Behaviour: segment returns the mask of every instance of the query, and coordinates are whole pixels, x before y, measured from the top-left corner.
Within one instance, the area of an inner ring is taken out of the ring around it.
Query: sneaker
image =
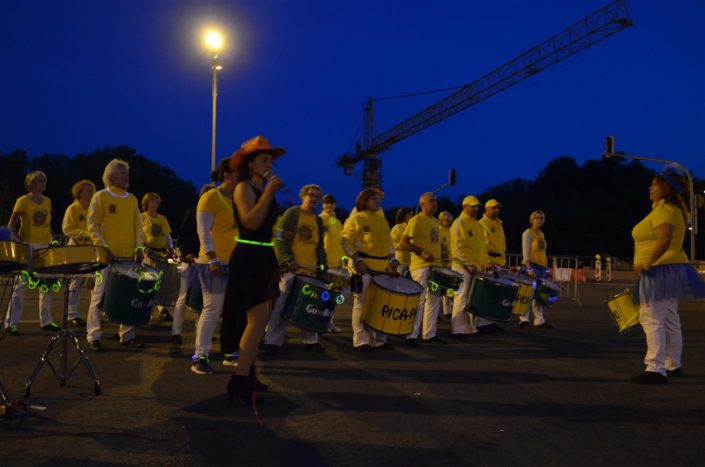
[[[550,330],[554,328],[550,323],[546,322],[542,323],[542,324],[535,326],[535,328],[540,329],[546,330]]]
[[[127,341],[122,341],[120,344],[123,346],[139,349],[145,348],[146,346],[145,344],[139,341],[135,338],[134,338]]]
[[[173,318],[170,314],[167,308],[163,307],[160,312],[159,316],[162,321],[172,322]]]
[[[232,354],[225,354],[223,359],[222,364],[226,366],[230,366],[237,367],[238,365],[238,359],[239,355],[238,353],[234,353]]]
[[[174,345],[181,345],[183,342],[182,336],[177,334],[173,335],[172,335],[170,339],[170,343]]]
[[[88,348],[98,353],[105,353],[107,350],[104,348],[99,340],[94,340],[96,341],[90,341],[88,344]]]
[[[667,370],[667,376],[670,377],[680,378],[683,377],[682,369],[680,366],[679,368],[672,370]]]
[[[13,324],[9,326],[7,331],[8,335],[13,336],[17,336],[19,335],[19,331],[17,326]]]
[[[418,340],[419,339],[413,338],[407,338],[409,339],[405,339],[405,345],[409,347],[417,348],[421,347],[421,345]]]
[[[275,345],[271,344],[265,344],[264,349],[265,347],[265,354],[271,356],[277,355],[280,351],[280,346]]]
[[[432,338],[428,339],[424,339],[421,341],[425,344],[447,344],[447,341],[444,340],[436,336]]]
[[[42,326],[41,325],[41,330],[46,331],[51,331],[56,332],[60,330],[61,328],[56,323],[52,322],[46,325]]]
[[[77,317],[69,320],[69,324],[73,327],[86,327],[86,322],[79,317]]]
[[[191,371],[196,374],[205,375],[214,374],[214,370],[212,368],[209,363],[209,358],[206,356],[202,356],[195,358],[191,367]]]
[[[323,347],[318,343],[312,343],[310,344],[304,344],[304,349],[307,351],[315,353],[325,353],[325,348]]]
[[[521,321],[518,328],[526,330],[530,330],[532,326],[530,325],[532,324],[527,321]]]
[[[364,344],[354,347],[354,350],[357,352],[370,352],[372,349],[371,345],[367,344]]]
[[[373,348],[376,350],[381,350],[390,351],[394,350],[394,345],[390,342],[386,342],[381,345]]]
[[[667,384],[668,380],[667,377],[656,372],[644,371],[638,375],[630,377],[631,382],[635,384],[654,385],[660,385]]]

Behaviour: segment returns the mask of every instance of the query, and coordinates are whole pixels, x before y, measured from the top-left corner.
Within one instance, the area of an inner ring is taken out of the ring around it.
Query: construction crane
[[[379,154],[389,149],[395,144],[437,123],[481,102],[609,37],[614,34],[633,25],[631,21],[625,0],[615,0],[557,34],[523,53],[471,83],[462,86],[455,92],[378,135],[375,135],[373,105],[374,99],[369,98],[365,110],[363,143],[357,142],[355,153],[341,155],[336,164],[344,169],[345,175],[353,175],[355,163],[363,161],[363,189],[381,185],[381,162]]]

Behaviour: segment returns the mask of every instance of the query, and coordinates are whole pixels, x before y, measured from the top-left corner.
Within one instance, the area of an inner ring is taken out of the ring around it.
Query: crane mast
[[[469,108],[550,67],[605,39],[610,36],[633,25],[626,4],[626,0],[615,0],[541,43],[533,47],[492,71],[459,89],[443,99],[406,119],[376,136],[372,103],[374,99],[370,98],[365,109],[365,132],[363,144],[357,143],[355,154],[343,154],[336,163],[343,168],[346,175],[351,175],[355,164],[363,160],[363,189],[378,185],[381,181],[381,161],[379,154],[389,149],[395,144],[435,124]]]

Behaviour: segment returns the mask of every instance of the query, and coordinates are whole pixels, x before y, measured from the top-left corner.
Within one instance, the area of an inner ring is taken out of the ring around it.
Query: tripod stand
[[[14,280],[10,281],[10,275],[3,277],[4,282],[3,289],[0,301],[0,306],[2,306],[5,296],[8,290],[8,280],[11,285],[9,289],[10,290],[14,289],[14,285],[16,280],[17,280],[16,275]],[[11,401],[7,392],[0,379],[0,404],[1,404],[7,407],[10,406]],[[5,308],[5,313],[3,316],[3,325],[8,316],[10,312],[9,307],[9,299],[8,304]],[[7,333],[9,328],[5,328],[2,337],[5,337],[5,333]]]
[[[102,394],[102,389],[97,376],[84,351],[78,338],[72,330],[68,328],[69,283],[71,278],[88,277],[94,277],[94,274],[52,274],[53,279],[60,275],[63,282],[64,288],[63,321],[61,329],[51,338],[45,350],[33,370],[26,384],[25,397],[31,397],[31,386],[45,363],[59,380],[61,386],[66,386],[66,382],[80,364],[83,364],[86,370],[92,379],[94,384],[94,392],[97,396]],[[49,355],[52,351],[57,343],[60,343],[61,350],[60,359],[60,372],[56,369],[49,359]],[[79,355],[78,359],[74,362],[70,369],[68,367],[68,344],[70,339],[72,339]]]

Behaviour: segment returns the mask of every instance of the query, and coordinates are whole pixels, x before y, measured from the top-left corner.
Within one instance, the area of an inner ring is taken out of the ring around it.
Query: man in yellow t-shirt
[[[322,219],[315,214],[315,209],[322,197],[322,190],[319,185],[309,184],[303,186],[300,191],[301,205],[292,207],[286,210],[277,224],[274,246],[282,274],[279,284],[280,294],[274,305],[265,335],[265,350],[268,355],[276,355],[283,344],[288,322],[283,316],[284,307],[297,273],[316,277],[317,272],[326,268],[327,262],[323,241],[324,233]],[[301,329],[301,335],[305,350],[322,354],[326,350],[318,343],[318,333]]]
[[[500,211],[502,204],[495,199],[491,199],[485,203],[485,212],[483,216],[479,221],[484,230],[488,245],[490,261],[497,266],[502,267],[506,265],[506,240],[504,231],[502,221],[499,217]]]
[[[465,312],[468,299],[470,286],[473,274],[483,271],[489,262],[487,242],[483,228],[476,218],[481,206],[480,201],[474,196],[470,195],[465,197],[463,201],[463,210],[451,226],[450,233],[452,264],[452,269],[463,276],[463,281],[458,291],[454,296],[452,315],[452,326],[451,335],[458,339],[466,339],[467,335],[476,333],[479,318],[475,318]]]
[[[434,216],[437,206],[437,200],[434,193],[428,192],[421,195],[420,200],[421,212],[409,220],[401,241],[402,246],[412,253],[410,269],[412,278],[424,288],[417,309],[423,312],[417,313],[413,331],[406,338],[405,344],[412,347],[419,347],[418,339],[423,324],[422,341],[432,343],[446,343],[436,336],[438,314],[440,307],[440,297],[432,293],[428,284],[431,268],[441,266],[441,247],[438,221]]]
[[[129,186],[129,164],[121,159],[113,159],[106,165],[102,179],[105,187],[94,194],[89,205],[87,221],[88,229],[94,243],[108,248],[110,258],[141,262],[143,258],[142,230],[137,198],[126,191]],[[107,280],[97,281],[92,291],[87,320],[87,335],[88,347],[97,352],[104,352],[105,350],[100,341],[102,335],[99,305],[102,301]],[[137,340],[134,326],[119,325],[120,344],[134,348],[143,348],[144,344]],[[102,277],[107,279],[109,267],[102,270]]]

